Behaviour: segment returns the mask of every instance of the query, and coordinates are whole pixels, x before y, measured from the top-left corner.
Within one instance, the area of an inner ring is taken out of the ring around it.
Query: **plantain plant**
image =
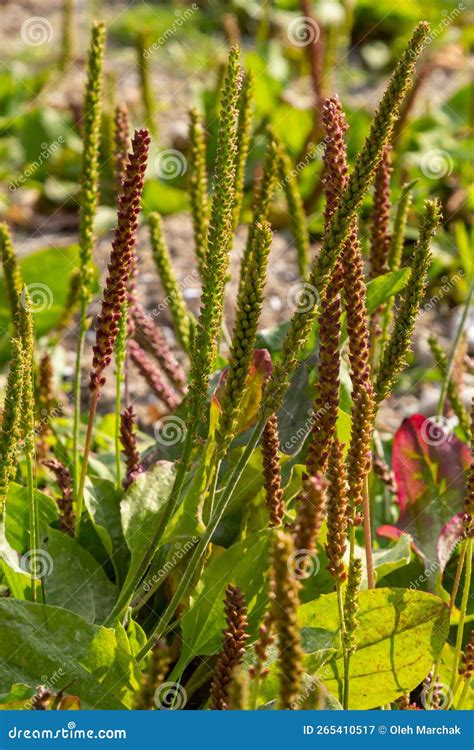
[[[255,180],[247,169],[252,140],[253,76],[242,68],[238,46],[231,48],[222,80],[214,164],[210,170],[205,117],[194,107],[190,114],[188,181],[196,270],[203,286],[198,316],[188,310],[159,213],[148,215],[149,242],[180,352],[172,352],[158,321],[147,313],[137,290],[137,233],[151,134],[136,129],[129,149],[129,117],[125,106],[116,107],[114,161],[117,180],[117,221],[94,334],[87,425],[81,418],[80,374],[86,360],[83,348],[93,287],[94,220],[100,179],[98,157],[104,27],[93,26],[83,129],[84,151],[80,198],[80,270],[74,281],[80,311],[72,411],[54,415],[54,366],[48,352],[35,351],[32,305],[6,224],[0,226],[0,248],[12,327],[11,354],[0,434],[0,558],[5,597],[0,599],[0,631],[7,626],[9,649],[0,681],[9,706],[20,693],[25,706],[125,709],[290,709],[413,707],[412,692],[421,685],[430,708],[439,708],[439,682],[450,682],[449,705],[462,709],[468,700],[473,669],[473,635],[468,633],[467,605],[472,572],[473,462],[462,512],[456,525],[460,549],[450,606],[433,591],[379,584],[410,559],[410,541],[402,526],[388,552],[375,537],[373,516],[378,482],[392,474],[384,456],[377,417],[405,369],[431,263],[430,244],[442,219],[439,202],[428,200],[417,221],[418,237],[406,267],[402,267],[405,227],[411,211],[410,186],[405,185],[395,213],[390,186],[393,130],[414,81],[415,64],[430,31],[426,22],[417,26],[388,83],[364,143],[350,167],[346,147],[347,120],[337,95],[325,99],[318,110],[323,154],[324,227],[319,251],[315,254],[291,158],[272,128],[265,130],[266,152]],[[285,194],[295,238],[296,262],[304,292],[274,341],[259,332],[273,237],[271,222],[280,191]],[[286,451],[282,438],[287,398],[298,398],[298,377],[306,367],[312,403],[297,451]],[[161,408],[154,447],[140,429],[129,389],[132,366],[142,376]],[[226,292],[235,230],[247,215],[251,216],[240,268],[232,333],[226,336]],[[473,425],[460,401],[446,354],[434,338],[430,345],[464,438],[472,438]],[[369,271],[365,271],[360,228],[366,223],[360,209],[374,182]],[[116,383],[112,430],[100,412],[100,399],[114,358]],[[141,68],[147,123],[155,125],[151,91],[145,64]],[[455,447],[466,470],[468,448],[458,437]],[[44,629],[54,634],[55,650],[44,649]],[[447,645],[450,623],[457,628],[453,647]],[[246,182],[253,183],[249,209],[244,197]],[[44,675],[55,675],[54,687],[44,688]],[[137,45],[143,64],[147,57],[142,37]],[[399,438],[415,440],[413,424]],[[40,344],[54,351],[55,336]]]

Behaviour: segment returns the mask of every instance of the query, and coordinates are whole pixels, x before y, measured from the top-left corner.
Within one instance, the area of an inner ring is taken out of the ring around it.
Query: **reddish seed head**
[[[115,340],[117,335],[121,308],[127,295],[127,285],[133,260],[141,198],[150,142],[148,130],[136,130],[134,136],[119,201],[118,218],[108,269],[109,273],[106,282],[103,294],[102,305],[96,328],[96,343],[94,347],[93,366],[89,385],[92,391],[99,390],[105,383],[104,371],[111,362]]]

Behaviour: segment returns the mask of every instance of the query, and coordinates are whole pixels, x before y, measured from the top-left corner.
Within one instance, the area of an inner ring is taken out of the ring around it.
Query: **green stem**
[[[456,334],[453,346],[450,355],[444,378],[438,403],[437,413],[439,416],[443,416],[444,407],[447,397],[449,382],[451,378],[452,372],[454,366],[457,353],[464,331],[468,313],[470,309],[474,288],[474,282],[472,282],[465,303],[463,312]]]
[[[461,710],[465,700],[468,694],[470,686],[470,679],[466,679],[464,687],[459,700],[456,707],[456,710]]]
[[[451,594],[449,608],[451,613],[453,611],[458,590],[461,576],[463,568],[466,555],[466,547],[463,543],[459,557],[453,587],[453,589]]]
[[[77,502],[77,512],[75,533],[77,537],[79,532],[83,506],[83,499],[86,476],[87,476],[88,461],[89,457],[92,438],[92,432],[96,413],[99,394],[98,387],[92,392],[87,430],[83,454],[82,467],[78,491]]]
[[[337,597],[339,617],[341,636],[343,655],[344,672],[343,693],[343,697],[342,701],[344,710],[348,710],[349,688],[349,672],[347,658],[348,655],[345,640],[345,631],[346,633],[345,624],[344,611],[343,592],[341,582],[338,580],[336,584]]]
[[[461,653],[466,615],[471,583],[472,571],[472,562],[473,542],[473,538],[467,538],[464,543],[466,550],[466,566],[462,600],[461,604],[455,649],[451,682],[450,689],[453,690],[457,678],[459,661]]]
[[[79,455],[79,442],[81,418],[81,369],[82,359],[87,322],[87,304],[83,301],[81,305],[80,320],[76,351],[76,355],[74,375],[73,396],[74,411],[73,418],[73,463],[74,495],[77,504],[78,500],[78,491],[80,470]]]
[[[35,484],[34,471],[32,457],[29,451],[25,455],[26,470],[27,472],[27,485],[29,505],[30,545],[31,558],[29,564],[32,582],[32,598],[35,603],[38,600],[36,583],[38,570],[37,557],[40,542],[39,519],[37,496],[35,490]],[[44,601],[42,581],[40,578],[40,599]]]
[[[363,517],[364,539],[366,558],[367,573],[368,589],[375,589],[375,576],[373,556],[372,545],[371,527],[370,504],[368,485],[368,474],[364,480],[363,503]]]
[[[117,489],[121,489],[121,450],[122,450],[120,437],[121,413],[122,392],[123,374],[122,368],[117,365],[116,378],[115,409],[115,452],[116,474],[116,485]]]

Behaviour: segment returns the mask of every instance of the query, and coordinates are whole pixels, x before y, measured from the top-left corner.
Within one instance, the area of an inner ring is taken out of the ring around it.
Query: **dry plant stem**
[[[418,25],[406,50],[394,73],[372,125],[371,130],[349,179],[349,183],[341,198],[341,202],[332,219],[324,246],[310,277],[315,286],[320,292],[324,291],[334,267],[340,247],[347,237],[352,219],[366,192],[383,147],[388,140],[400,103],[409,87],[416,58],[420,51],[429,28],[427,22]],[[156,625],[149,641],[141,650],[137,658],[141,658],[153,645],[155,634],[165,632],[182,597],[186,594],[193,579],[193,571],[205,553],[208,544],[232,497],[239,479],[252,453],[259,441],[268,417],[278,409],[290,378],[295,370],[298,356],[305,347],[317,311],[313,310],[297,310],[292,319],[289,331],[283,343],[281,360],[277,365],[265,393],[259,419],[242,454],[217,502],[212,518],[194,551],[178,585],[172,600]],[[156,545],[162,532],[177,506],[194,441],[194,431],[188,430],[185,445],[165,519],[144,556],[144,561],[153,557]],[[110,624],[126,605],[128,599],[124,592],[113,612],[106,621]],[[127,588],[133,591],[143,574],[143,563],[136,578]]]
[[[459,659],[461,655],[465,621],[467,613],[467,608],[471,586],[472,572],[473,538],[468,538],[463,542],[466,552],[465,576],[463,586],[463,594],[461,604],[453,663],[451,684],[449,689],[453,690],[458,672]]]

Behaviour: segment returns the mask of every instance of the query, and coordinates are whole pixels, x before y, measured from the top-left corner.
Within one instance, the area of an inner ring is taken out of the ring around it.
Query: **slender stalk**
[[[102,106],[102,74],[105,40],[105,27],[103,23],[93,23],[88,61],[87,81],[85,91],[83,133],[83,148],[81,182],[79,242],[80,250],[80,272],[81,276],[80,287],[81,303],[79,328],[76,349],[75,373],[73,389],[73,403],[74,407],[73,424],[73,456],[72,461],[74,472],[74,492],[77,503],[79,467],[79,435],[81,419],[81,365],[83,353],[85,333],[87,328],[87,310],[91,295],[92,263],[92,253],[94,242],[94,221],[99,195],[99,168],[100,129]]]
[[[343,697],[343,706],[344,710],[348,710],[349,686],[349,671],[347,661],[348,655],[345,640],[345,626],[344,607],[343,590],[341,582],[338,580],[336,583],[336,588],[340,626],[344,668]]]
[[[452,372],[456,358],[457,351],[461,341],[465,328],[468,313],[470,309],[474,288],[474,282],[472,282],[469,291],[464,307],[463,313],[460,321],[458,327],[446,370],[438,402],[437,413],[440,417],[443,413],[448,391],[449,383],[451,378]]]
[[[82,299],[81,306],[79,328],[76,349],[73,390],[73,405],[74,409],[73,416],[73,429],[72,433],[73,443],[72,447],[73,461],[73,479],[74,495],[77,501],[78,493],[79,477],[80,471],[79,452],[81,413],[81,369],[84,346],[85,336],[87,328],[87,303]]]
[[[30,541],[29,543],[31,554],[30,563],[32,598],[34,602],[38,601],[38,593],[36,584],[38,571],[37,555],[40,545],[39,516],[37,498],[35,489],[36,485],[34,471],[34,467],[32,455],[28,452],[25,457],[27,477],[28,502],[29,506]],[[39,592],[41,601],[44,601],[43,580],[40,578]]]
[[[462,710],[463,705],[466,698],[469,692],[471,686],[470,685],[470,681],[468,678],[465,682],[465,683],[464,687],[458,702],[457,701],[456,710]]]
[[[473,539],[469,538],[464,541],[464,545],[466,549],[466,565],[462,599],[459,618],[453,665],[450,689],[453,690],[458,672],[458,668],[459,660],[462,648],[462,644],[470,590],[472,574]]]
[[[367,580],[369,589],[375,589],[375,576],[373,556],[372,543],[371,525],[370,502],[368,486],[368,476],[367,474],[364,481],[363,498],[363,506],[362,504],[363,514],[364,542],[365,547],[367,571]]]
[[[451,612],[453,611],[461,577],[465,559],[466,555],[466,546],[467,545],[463,544],[459,557],[453,587],[452,593],[451,594],[449,608]]]
[[[77,504],[77,522],[75,532],[77,537],[79,532],[83,503],[83,496],[87,471],[92,438],[92,433],[97,407],[99,396],[99,388],[96,388],[92,393],[87,430],[83,452],[82,467],[78,489]]]
[[[121,410],[122,392],[123,374],[117,370],[116,378],[115,401],[115,432],[114,436],[115,452],[116,478],[116,485],[117,489],[120,489],[122,476],[121,475],[121,451],[120,428],[120,418]]]

